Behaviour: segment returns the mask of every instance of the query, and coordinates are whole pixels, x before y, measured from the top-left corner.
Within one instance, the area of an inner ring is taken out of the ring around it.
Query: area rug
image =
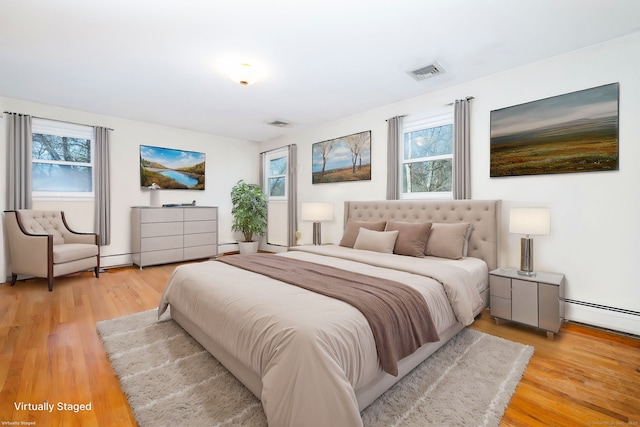
[[[260,401],[173,320],[166,315],[158,321],[156,309],[131,315],[99,322],[97,328],[115,372],[140,427],[185,425],[194,426],[244,426],[255,427],[268,425]],[[361,413],[365,427],[405,426],[497,426],[533,352],[534,348],[469,329],[465,329]]]

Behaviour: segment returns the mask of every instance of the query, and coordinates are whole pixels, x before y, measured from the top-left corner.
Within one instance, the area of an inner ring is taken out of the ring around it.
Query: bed
[[[288,252],[267,256],[279,262],[310,263],[391,281],[421,294],[428,305],[433,325],[437,331],[437,341],[424,343],[413,353],[397,361],[394,374],[381,364],[372,330],[362,312],[343,301],[285,283],[276,276],[267,276],[219,261],[178,266],[169,280],[159,303],[159,316],[170,307],[171,317],[199,342],[254,394],[261,400],[270,426],[361,426],[360,412],[400,379],[464,328],[488,305],[488,271],[496,268],[500,200],[464,200],[460,201],[365,201],[345,202],[345,230],[341,244],[291,247]],[[431,223],[423,254],[414,254],[415,244],[399,250],[400,240],[417,236],[414,229]],[[392,248],[400,253],[388,253],[389,237],[396,235]],[[382,230],[375,229],[381,223],[385,224]],[[243,259],[232,256],[224,259]]]

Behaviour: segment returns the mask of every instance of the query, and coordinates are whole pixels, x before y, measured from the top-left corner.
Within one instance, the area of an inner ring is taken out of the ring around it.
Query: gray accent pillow
[[[360,221],[348,220],[344,233],[339,245],[342,246],[353,248],[357,237],[359,233],[360,228],[364,228],[376,231],[383,231],[386,225],[386,221]]]
[[[468,222],[463,222],[459,223],[433,223],[426,246],[425,254],[428,256],[433,256],[452,259],[462,259],[464,256],[464,249],[469,233],[468,233],[470,225]]]
[[[394,248],[394,253],[401,255],[420,257],[424,257],[427,242],[432,225],[430,222],[419,223],[401,222],[389,220],[384,231],[391,231],[395,230],[399,231]]]
[[[364,228],[360,228],[359,232],[354,245],[354,249],[358,249],[392,254],[398,234],[398,231],[374,231]]]

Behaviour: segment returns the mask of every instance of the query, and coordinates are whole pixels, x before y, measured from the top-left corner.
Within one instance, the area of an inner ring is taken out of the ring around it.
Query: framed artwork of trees
[[[316,143],[312,147],[312,184],[367,180],[371,180],[371,130],[357,133]]]

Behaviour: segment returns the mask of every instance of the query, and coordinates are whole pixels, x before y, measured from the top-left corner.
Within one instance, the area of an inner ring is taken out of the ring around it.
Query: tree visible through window
[[[402,194],[403,198],[429,197],[435,195],[448,197],[452,195],[453,129],[452,118],[450,114],[414,121],[407,120],[404,127],[404,139],[402,144],[401,171]]]
[[[75,125],[44,120],[34,121],[32,131],[32,188],[34,196],[93,196],[93,133],[91,127]]]
[[[286,184],[287,162],[287,156],[269,160],[269,197],[284,197],[286,194]]]

